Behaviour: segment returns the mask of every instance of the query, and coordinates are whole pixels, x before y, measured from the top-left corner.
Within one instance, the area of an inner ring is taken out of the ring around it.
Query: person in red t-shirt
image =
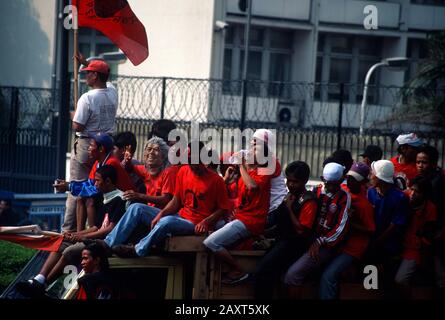
[[[115,253],[122,257],[148,256],[153,245],[159,245],[169,235],[181,235],[204,234],[213,228],[216,222],[230,209],[231,205],[228,198],[223,179],[216,173],[206,168],[203,163],[182,165],[176,176],[176,187],[171,201],[161,210],[153,207],[148,214],[143,214],[137,204],[131,205],[120,222],[107,237],[104,242],[107,248],[112,248]],[[138,223],[148,225],[151,231],[135,245],[123,245],[135,227]],[[194,149],[189,146],[189,163],[191,163],[190,150]],[[199,151],[205,146],[200,142]]]
[[[337,163],[330,162],[325,164],[321,178],[324,183],[313,190],[317,195],[319,205],[315,228],[316,238],[305,253],[289,267],[284,278],[284,283],[289,286],[294,286],[296,290],[295,294],[301,294],[301,288],[306,278],[316,269],[334,257],[341,242],[347,232],[349,224],[350,194],[341,189],[341,184],[344,178],[345,171],[345,167]]]
[[[144,165],[133,165],[132,159],[132,153],[126,152],[124,156],[124,164],[126,171],[142,178],[144,186],[145,193],[141,193],[130,190],[125,192],[123,196],[127,200],[135,202],[144,202],[135,204],[132,208],[133,211],[143,215],[154,216],[172,199],[175,189],[175,182],[176,176],[179,166],[171,166],[168,161],[169,145],[161,138],[156,136],[148,140],[144,148]],[[137,242],[146,235],[148,230],[146,225],[141,224],[136,226],[130,237],[127,241],[133,243]],[[155,207],[156,211],[151,207]]]
[[[146,144],[144,148],[144,165],[133,165],[131,159],[131,154],[126,153],[125,158],[125,167],[128,172],[134,173],[143,179],[145,186],[146,193],[144,194],[129,190],[124,193],[124,198],[127,200],[144,202],[148,205],[162,209],[170,201],[173,196],[175,188],[175,179],[179,166],[169,166],[168,157],[169,147],[163,139],[158,137],[152,137]]]
[[[405,234],[403,245],[402,257],[403,259],[395,277],[395,281],[401,292],[406,297],[410,297],[410,283],[412,278],[422,261],[422,249],[426,246],[430,245],[431,238],[427,235],[426,228],[427,224],[436,220],[436,207],[429,199],[431,195],[432,189],[430,180],[424,177],[419,176],[412,180],[412,185],[408,192],[411,215],[411,219]]]
[[[338,297],[338,287],[339,279],[343,271],[356,260],[361,259],[369,244],[371,235],[375,231],[374,210],[372,206],[366,197],[366,187],[368,180],[370,169],[365,163],[354,163],[346,174],[347,184],[346,191],[350,192],[351,198],[350,225],[345,243],[340,248],[340,254],[335,257],[329,264],[324,271],[320,280],[320,299],[334,299]]]
[[[109,273],[109,263],[106,254],[101,246],[95,243],[91,243],[85,247],[86,248],[82,251],[81,260],[81,265],[85,274],[77,280],[79,287],[75,298],[76,300],[97,299],[111,299],[116,298],[113,291],[112,279]]]
[[[396,140],[399,145],[397,151],[400,154],[390,159],[394,166],[394,171],[395,181],[399,189],[404,190],[411,186],[411,181],[417,176],[416,161],[416,156],[419,149],[423,144],[423,141],[414,133],[399,135]]]
[[[267,162],[261,166],[258,165],[258,158],[261,153],[267,157],[267,144],[257,144],[254,152],[247,153],[241,152],[235,154],[236,163],[240,163],[239,167],[241,176],[238,183],[238,206],[235,210],[234,219],[230,222],[208,236],[204,241],[204,245],[208,248],[219,258],[230,265],[232,269],[222,281],[228,284],[234,284],[247,279],[248,274],[243,271],[238,263],[230,254],[226,248],[252,236],[261,234],[264,230],[268,211],[270,204],[270,187],[272,174],[267,169]]]
[[[276,214],[276,242],[260,261],[257,266],[253,275],[254,285],[254,295],[256,299],[269,299],[273,297],[273,287],[274,283],[284,270],[285,272],[288,267],[306,251],[312,239],[312,230],[316,218],[318,206],[316,196],[313,192],[307,191],[305,185],[310,177],[310,168],[305,162],[299,161],[291,162],[285,169],[286,178],[286,182],[289,192],[282,203],[278,206]]]
[[[229,199],[232,203],[232,207],[228,214],[225,218],[225,222],[230,222],[233,218],[234,211],[237,206],[238,192],[238,182],[240,177],[239,166],[230,164],[230,160],[229,159],[233,156],[233,152],[226,152],[221,155],[219,169],[222,176],[224,180],[228,194]]]
[[[424,145],[419,151],[417,155],[416,163],[418,174],[427,178],[432,182],[432,189],[431,200],[436,206],[437,216],[435,230],[431,231],[434,235],[433,240],[433,253],[435,280],[437,290],[435,296],[445,298],[445,212],[445,170],[438,166],[439,154],[437,148],[429,145]]]
[[[145,186],[142,178],[132,171],[128,171],[127,168],[132,169],[128,164],[129,160],[132,166],[139,165],[143,165],[142,162],[133,158],[134,153],[136,152],[137,144],[136,136],[132,132],[127,131],[121,132],[114,136],[114,149],[113,154],[116,158],[120,160],[122,165],[129,175],[136,189],[134,190],[145,194]],[[125,157],[126,156],[131,155],[131,159],[126,161]]]

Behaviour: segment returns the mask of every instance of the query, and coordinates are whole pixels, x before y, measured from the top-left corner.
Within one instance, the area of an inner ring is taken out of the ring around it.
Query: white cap
[[[268,147],[268,149],[272,152],[274,152],[276,148],[276,141],[275,136],[270,130],[266,129],[259,129],[254,132],[252,139],[253,138],[254,139],[263,141]]]
[[[388,160],[379,160],[371,163],[371,167],[373,172],[377,178],[388,183],[393,184],[394,182],[393,177],[394,179],[394,166],[392,162]]]
[[[326,181],[331,182],[336,182],[341,180],[342,179],[345,168],[345,167],[339,164],[334,162],[329,162],[331,163],[326,164],[323,169],[323,177]]]
[[[396,139],[396,140],[400,146],[401,145],[407,144],[414,147],[419,147],[423,144],[423,140],[418,137],[415,133],[408,133],[410,134],[405,134],[399,135]]]

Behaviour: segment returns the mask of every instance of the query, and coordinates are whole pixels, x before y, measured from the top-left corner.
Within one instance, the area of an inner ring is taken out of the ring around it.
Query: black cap
[[[368,145],[365,149],[365,151],[359,156],[371,158],[369,159],[372,161],[376,161],[381,159],[383,154],[383,152],[381,148],[379,146],[375,145]]]

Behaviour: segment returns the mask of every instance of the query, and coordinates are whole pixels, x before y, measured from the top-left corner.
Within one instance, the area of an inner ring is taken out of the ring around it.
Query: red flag
[[[35,249],[39,250],[50,251],[58,251],[59,248],[63,240],[63,235],[53,232],[43,231],[36,225],[30,225],[32,226],[14,227],[0,227],[0,240],[3,240],[19,244],[26,247]]]
[[[140,64],[147,58],[149,53],[148,48],[147,37],[145,29],[143,25],[134,14],[126,0],[72,0],[72,5],[77,7],[78,15],[78,26],[93,28],[101,32],[116,44],[126,55],[135,66]]]

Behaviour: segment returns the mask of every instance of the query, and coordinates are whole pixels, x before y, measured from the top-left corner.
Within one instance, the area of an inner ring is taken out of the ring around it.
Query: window
[[[271,30],[271,35],[270,46],[271,48],[292,50],[293,38],[293,32],[284,30],[284,31],[275,30]]]
[[[286,86],[282,83],[290,81],[290,71],[291,73],[290,64],[290,55],[279,53],[271,53],[270,57],[269,72],[269,82],[268,95],[271,96],[290,97],[290,92],[284,92]],[[290,89],[288,85],[287,88]]]
[[[410,59],[408,69],[405,73],[405,81],[408,81],[414,77],[417,73],[424,60],[428,57],[428,51],[427,40],[421,39],[408,39],[407,57]]]
[[[347,36],[338,36],[334,35],[329,37],[330,42],[331,52],[336,53],[343,53],[352,54],[352,38]]]
[[[340,83],[348,84],[347,88],[345,88],[344,99],[351,103],[356,103],[361,97],[361,93],[365,76],[370,66],[381,60],[382,38],[366,36],[343,35],[327,33],[322,33],[319,35],[316,71],[316,82],[322,84],[315,87],[315,97],[324,100],[332,99],[337,100],[340,96]],[[378,84],[379,73],[372,75],[371,84]]]
[[[293,49],[293,31],[284,29],[270,28],[251,27],[249,38],[249,58],[247,74],[249,80],[259,80],[256,82],[252,82],[248,89],[248,95],[265,95],[282,96],[286,95],[282,89],[282,85],[273,84],[268,87],[263,86],[261,82],[268,81],[273,81],[279,83],[290,81],[291,76],[291,64]],[[230,25],[225,35],[225,44],[223,68],[223,76],[224,80],[241,80],[242,76],[244,59],[244,25]],[[224,93],[240,94],[241,90],[234,90],[233,86],[227,81],[224,82]]]

